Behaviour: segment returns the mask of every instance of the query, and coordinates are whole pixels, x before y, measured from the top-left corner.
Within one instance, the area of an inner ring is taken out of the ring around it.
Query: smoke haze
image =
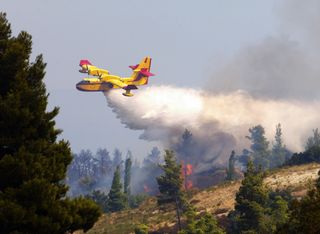
[[[165,148],[177,144],[183,132],[186,128],[191,131],[196,142],[199,147],[199,161],[208,164],[206,168],[215,165],[224,165],[232,149],[236,149],[239,151],[248,146],[249,141],[245,138],[250,127],[260,124],[266,129],[266,135],[270,141],[273,137],[276,125],[281,122],[285,142],[288,148],[294,151],[302,150],[306,138],[317,125],[320,119],[319,111],[320,103],[316,102],[267,100],[254,98],[244,91],[239,91],[231,93],[214,95],[204,91],[163,86],[154,86],[139,90],[133,98],[125,98],[118,92],[112,92],[106,93],[108,103],[122,123],[127,127],[134,130],[142,130],[141,139],[160,141]],[[199,164],[201,171],[204,165]]]
[[[318,65],[319,61],[319,49],[320,31],[318,26],[320,3],[315,0],[305,2],[295,1],[284,1],[276,10],[280,17],[279,26],[282,35],[268,37],[259,43],[245,47],[216,71],[208,82],[206,90],[199,90],[173,87],[169,86],[151,86],[138,90],[133,98],[125,98],[117,91],[106,93],[108,104],[123,124],[127,127],[134,130],[142,130],[141,138],[152,141],[160,141],[164,147],[170,147],[178,143],[184,130],[187,129],[191,131],[202,153],[198,169],[202,171],[211,166],[225,164],[232,149],[239,151],[248,146],[249,142],[245,137],[250,127],[260,124],[265,128],[267,138],[272,141],[277,123],[281,123],[284,141],[289,150],[298,151],[303,149],[306,139],[319,124],[320,119],[319,84],[320,70]]]

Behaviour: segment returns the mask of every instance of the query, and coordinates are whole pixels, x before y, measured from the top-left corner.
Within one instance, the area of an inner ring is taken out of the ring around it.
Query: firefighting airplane
[[[81,68],[79,72],[88,74],[98,78],[84,78],[81,82],[77,83],[76,88],[81,91],[108,91],[111,89],[123,88],[125,91],[122,95],[129,97],[133,96],[133,93],[129,92],[133,89],[138,89],[137,86],[144,85],[148,83],[148,78],[155,75],[150,72],[151,62],[151,57],[146,57],[138,64],[133,66],[129,66],[133,71],[131,77],[122,77],[110,74],[109,71],[102,69],[92,65],[88,60],[81,60],[79,64]]]

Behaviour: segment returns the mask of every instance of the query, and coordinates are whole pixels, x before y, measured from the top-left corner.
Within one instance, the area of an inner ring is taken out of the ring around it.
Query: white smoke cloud
[[[134,97],[130,98],[124,98],[119,92],[115,91],[105,93],[109,105],[124,125],[129,128],[135,130],[143,130],[141,138],[148,140],[156,140],[161,142],[167,147],[175,143],[180,139],[184,129],[190,130],[195,138],[200,142],[207,142],[202,145],[210,149],[204,153],[203,158],[213,164],[221,164],[225,163],[232,149],[242,150],[244,147],[248,147],[249,141],[245,137],[248,133],[248,129],[253,126],[260,124],[266,129],[266,135],[271,142],[274,135],[276,125],[281,122],[282,126],[284,140],[288,148],[294,151],[299,151],[303,149],[306,137],[311,134],[311,130],[316,127],[320,120],[320,103],[316,102],[267,100],[254,98],[245,92],[241,91],[225,94],[214,94],[199,90],[170,87],[171,86],[150,86],[136,92]],[[209,160],[218,156],[214,161]]]

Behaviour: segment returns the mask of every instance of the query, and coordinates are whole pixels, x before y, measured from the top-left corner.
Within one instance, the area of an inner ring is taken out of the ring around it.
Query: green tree
[[[236,196],[235,211],[229,214],[233,221],[233,229],[232,227],[234,233],[250,232],[265,233],[271,233],[268,227],[266,212],[265,207],[268,201],[268,193],[266,189],[263,185],[263,173],[259,170],[255,169],[252,161],[249,161],[245,175],[240,188]]]
[[[316,145],[315,145],[311,147],[304,152],[300,153],[294,153],[290,159],[284,164],[286,165],[298,165],[310,163],[315,162],[320,163],[320,146]]]
[[[61,131],[55,128],[54,118],[58,113],[58,107],[51,111],[47,111],[48,97],[43,79],[45,75],[45,64],[41,55],[37,56],[34,62],[30,63],[29,59],[32,49],[32,38],[27,32],[20,32],[17,37],[13,37],[5,13],[0,13],[0,151],[0,233],[60,233],[71,232],[77,229],[88,230],[100,216],[100,209],[91,201],[84,199],[72,200],[64,198],[68,189],[66,185],[62,182],[66,175],[67,166],[72,160],[71,153],[68,142],[61,140],[57,142],[57,137]],[[90,213],[90,217],[85,214],[83,210]]]
[[[159,149],[157,148],[159,147],[153,147],[151,151],[144,160],[143,163],[145,167],[153,167],[151,166],[157,165],[159,164],[161,159],[160,156],[161,153]]]
[[[108,200],[108,195],[103,192],[102,192],[99,190],[95,190],[85,196],[85,197],[90,199],[94,201],[101,209],[104,212],[108,212],[108,206],[107,208]]]
[[[113,212],[119,211],[124,209],[125,207],[126,209],[127,200],[126,202],[126,197],[122,191],[122,187],[120,175],[120,166],[117,166],[116,170],[115,170],[111,188],[108,195],[108,203],[107,205],[108,211]]]
[[[249,161],[246,173],[236,197],[235,211],[231,212],[229,216],[231,220],[231,229],[232,233],[274,233],[286,223],[288,219],[288,205],[287,201],[291,197],[284,191],[269,192],[263,184],[264,173],[259,169],[255,169],[252,161]]]
[[[308,150],[313,147],[316,146],[320,147],[320,134],[318,130],[318,127],[317,129],[313,129],[313,136],[309,137],[306,143],[306,145],[305,149]]]
[[[196,147],[196,143],[194,140],[192,133],[187,129],[185,129],[185,130],[181,137],[180,141],[175,148],[175,152],[177,153],[179,160],[184,160],[187,165],[187,163],[194,164],[195,162],[195,158],[197,157],[194,157],[196,153],[195,151]]]
[[[271,199],[270,211],[270,215],[272,222],[270,226],[272,228],[273,232],[275,232],[284,226],[287,222],[289,218],[289,211],[288,202],[281,196],[277,195],[272,201]]]
[[[282,132],[280,123],[276,126],[275,141],[272,148],[271,157],[270,167],[272,168],[280,166],[284,164],[286,157],[286,155],[287,151],[282,139]]]
[[[227,180],[231,181],[235,179],[235,151],[232,151],[230,156],[229,159],[228,167],[227,172],[226,180]]]
[[[134,232],[135,230],[135,234],[148,234],[149,227],[147,225],[143,224],[140,224],[136,226]]]
[[[213,234],[221,234],[225,233],[218,225],[217,220],[210,214],[206,212],[205,214],[198,217],[197,217],[194,209],[189,209],[187,213],[186,211],[187,221],[186,226],[183,230],[178,233],[181,234],[204,234],[208,233]]]
[[[156,178],[157,180],[158,185],[160,193],[158,197],[158,203],[160,204],[174,202],[176,198],[178,198],[181,192],[183,181],[181,174],[181,165],[176,162],[176,159],[173,151],[169,150],[165,151],[164,161],[165,161],[163,165],[160,165],[161,169],[163,170],[164,174]]]
[[[250,134],[251,135],[246,137],[252,141],[250,148],[252,149],[250,156],[252,157],[254,165],[257,167],[261,166],[264,169],[268,169],[270,165],[269,166],[270,160],[270,152],[268,148],[269,147],[269,143],[264,135],[265,135],[265,133],[264,129],[260,124],[249,129]]]
[[[320,170],[317,175],[319,176],[317,180],[314,188],[310,189],[305,197],[300,200],[294,200],[291,205],[291,212],[290,217],[286,225],[281,230],[279,233],[308,233],[313,234],[320,233]],[[288,232],[285,231],[288,230]]]
[[[130,189],[131,173],[132,161],[130,157],[128,157],[125,162],[125,166],[124,183],[124,192],[128,198],[130,195]]]
[[[167,203],[172,203],[173,201],[176,205],[177,215],[179,227],[181,230],[180,217],[180,211],[185,204],[184,195],[182,191],[182,187],[183,181],[181,174],[181,164],[176,163],[176,158],[173,151],[169,150],[165,150],[164,165],[160,165],[161,169],[163,170],[164,174],[156,178],[158,185],[160,193],[158,196],[158,203],[159,205]]]

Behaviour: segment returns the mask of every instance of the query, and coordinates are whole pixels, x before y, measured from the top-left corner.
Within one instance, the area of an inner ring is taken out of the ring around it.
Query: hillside
[[[143,203],[140,208],[132,210],[119,212],[111,214],[104,214],[88,233],[91,234],[113,233],[117,234],[122,233],[132,233],[136,224],[143,223],[148,225],[151,232],[158,233],[162,233],[166,232],[171,233],[176,233],[175,218],[175,212],[174,207],[170,206],[160,210],[156,203],[156,198],[152,197]],[[223,222],[224,218],[233,207],[236,193],[238,190],[241,182],[239,181],[232,182],[223,184],[200,191],[193,190],[190,196],[190,201],[196,208],[198,212],[208,211],[214,214],[219,218],[220,222]],[[265,179],[265,185],[274,190],[279,189],[289,189],[294,197],[300,197],[304,195],[313,182],[317,177],[318,170],[320,169],[320,164],[309,164],[307,165],[297,166],[279,169],[270,172],[269,174]]]

